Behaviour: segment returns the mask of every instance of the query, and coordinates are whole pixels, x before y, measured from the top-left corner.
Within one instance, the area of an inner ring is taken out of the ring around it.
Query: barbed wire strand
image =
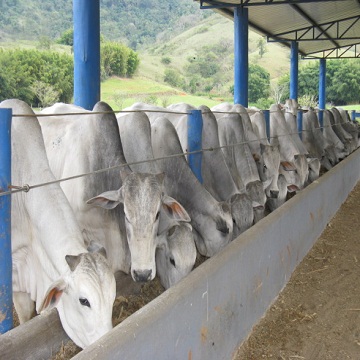
[[[47,182],[32,185],[26,184],[21,186],[15,185],[8,185],[12,190],[0,192],[0,196],[11,195],[20,192],[28,192],[33,189],[53,184],[76,179],[105,172],[111,171],[122,167],[141,164],[185,156],[210,151],[221,150],[219,149],[234,147],[255,142],[267,141],[284,136],[299,135],[299,131],[294,133],[290,133],[251,140],[244,141],[239,143],[229,144],[221,146],[208,148],[203,148],[199,150],[170,155],[162,157],[151,159],[128,163],[120,164],[106,168],[97,170],[90,172],[76,175]],[[51,114],[51,115],[55,116],[74,115],[102,114],[115,113],[115,111],[109,111],[107,112],[90,112],[55,114]],[[187,114],[189,113],[152,110],[150,112],[156,112],[176,114]],[[35,117],[40,116],[35,114],[23,115],[15,114],[14,117]],[[342,124],[333,124],[329,125],[326,125],[322,127],[315,127],[315,129],[319,129],[336,126]],[[127,110],[123,112],[149,112],[149,110]],[[210,111],[211,112],[230,114],[234,114],[234,112]],[[49,114],[39,114],[45,116],[49,116]],[[303,132],[312,131],[303,129]],[[263,110],[259,110],[260,113]]]

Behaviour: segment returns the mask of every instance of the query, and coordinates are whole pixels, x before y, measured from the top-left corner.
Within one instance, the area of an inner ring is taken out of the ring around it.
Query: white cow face
[[[127,239],[131,256],[131,274],[134,280],[142,282],[146,281],[153,280],[156,274],[155,255],[156,248],[159,246],[159,241],[158,234],[168,229],[179,221],[191,221],[186,211],[177,201],[163,193],[163,188],[164,174],[158,174],[136,173],[134,172],[123,176],[123,186],[118,190],[105,192],[87,202],[88,204],[92,204],[109,209],[116,207],[119,203],[123,203],[124,208]]]
[[[231,211],[229,204],[225,202],[218,202],[213,206],[213,211],[208,214],[204,214],[199,212],[192,216],[193,230],[194,238],[196,246],[200,254],[207,257],[211,257],[221,250],[232,240],[233,226]],[[201,233],[197,229],[201,229]]]
[[[233,222],[233,240],[253,225],[254,220],[254,216],[253,203],[248,194],[244,193],[237,193],[232,196],[229,200]]]
[[[170,228],[168,231],[164,232],[159,236],[163,238],[163,245],[158,248],[156,252],[156,260],[157,270],[161,283],[164,287],[166,289],[176,284],[191,271],[195,263],[196,257],[196,248],[193,236],[191,224],[185,223],[181,223]]]
[[[67,255],[66,260],[69,266],[70,270],[69,274],[64,278],[54,283],[47,292],[40,311],[51,308],[55,306],[57,307],[63,328],[72,340],[80,347],[84,348],[96,341],[106,333],[112,329],[112,309],[116,294],[116,286],[114,276],[104,255],[103,249],[94,253],[85,253],[75,256]]]
[[[279,192],[278,183],[279,170],[281,158],[280,154],[280,150],[278,145],[266,145],[260,144],[261,152],[261,157],[258,159],[256,159],[256,162],[259,173],[260,178],[264,185],[264,188],[267,198],[276,198]]]

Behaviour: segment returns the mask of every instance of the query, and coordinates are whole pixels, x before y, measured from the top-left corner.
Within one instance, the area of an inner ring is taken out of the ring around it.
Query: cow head
[[[110,267],[105,257],[106,256],[103,248],[93,253],[84,253],[77,255],[67,255],[65,259],[69,267],[69,271],[67,275],[52,284],[47,291],[43,302],[40,308],[40,312],[56,306],[58,310],[62,325],[64,329],[71,339],[80,347],[84,348],[97,340],[106,333],[112,329],[112,309],[116,294],[116,288],[115,279]]]
[[[159,235],[163,239],[162,244],[156,251],[156,257],[157,271],[161,283],[164,287],[166,289],[174,285],[189,273],[192,269],[195,263],[196,257],[196,248],[192,231],[192,226],[188,223],[181,223],[178,225],[174,225],[168,230]]]
[[[87,201],[87,203],[109,209],[115,208],[118,204],[123,203],[124,207],[125,223],[128,243],[131,256],[131,274],[134,280],[142,282],[152,280],[156,276],[155,253],[156,249],[159,245],[159,240],[158,235],[177,223],[177,221],[190,221],[189,217],[182,205],[172,198],[164,194],[163,184],[164,178],[164,173],[155,175],[146,173],[141,173],[132,172],[128,173],[121,173],[123,185],[120,189],[103,193]]]

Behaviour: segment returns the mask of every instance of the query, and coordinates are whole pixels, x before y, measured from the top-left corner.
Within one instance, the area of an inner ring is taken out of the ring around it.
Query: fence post
[[[203,122],[202,117],[201,110],[190,110],[190,113],[188,115],[187,127],[188,131],[188,151],[191,152],[201,150],[202,146],[202,134]],[[198,153],[188,155],[188,162],[191,169],[199,181],[203,184],[202,174],[201,176],[202,153],[200,152]]]
[[[89,110],[100,100],[100,9],[99,0],[73,0],[73,15],[74,37],[73,41],[74,53],[74,104]]]
[[[265,119],[266,131],[267,137],[270,143],[271,134],[270,133],[270,110],[263,110],[264,115]]]
[[[299,136],[302,141],[303,120],[303,113],[302,109],[300,109],[298,110],[297,119],[297,127]]]
[[[13,327],[12,302],[12,266],[11,243],[11,195],[0,196],[0,333],[5,333]],[[8,190],[8,187],[11,183],[11,127],[12,109],[6,109],[0,109],[0,193]]]

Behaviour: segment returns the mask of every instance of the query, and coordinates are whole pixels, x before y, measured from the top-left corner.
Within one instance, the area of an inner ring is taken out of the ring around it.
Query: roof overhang
[[[360,58],[360,0],[225,0],[221,1],[211,0],[194,0],[200,3],[200,9],[212,9],[229,18],[234,19],[234,8],[239,6],[249,8],[249,25],[252,30],[266,37],[268,42],[279,42],[288,47],[292,41],[297,41],[299,52],[303,58]]]

